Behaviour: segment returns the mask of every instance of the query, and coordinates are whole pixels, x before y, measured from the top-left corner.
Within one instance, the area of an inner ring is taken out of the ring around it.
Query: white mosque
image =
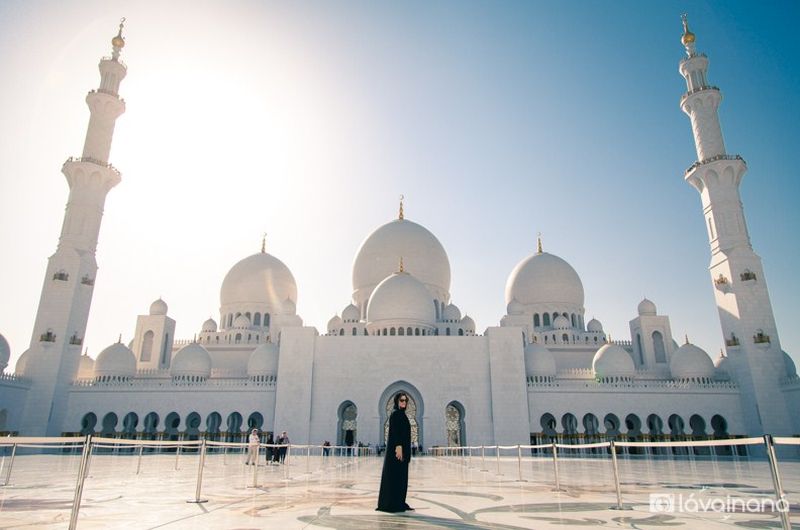
[[[81,352],[97,270],[95,253],[106,194],[120,181],[120,173],[108,162],[115,121],[126,109],[118,90],[128,68],[118,59],[125,44],[121,31],[112,39],[113,55],[100,61],[101,84],[86,97],[91,115],[82,157],[68,159],[61,168],[71,188],[57,250],[49,259],[30,345],[11,372],[6,370],[10,354],[8,344],[0,335],[0,432],[24,435],[88,434],[155,439],[208,438],[238,440],[251,426],[266,431],[288,431],[294,443],[382,444],[390,405],[397,391],[409,393],[414,442],[424,446],[521,444],[557,438],[577,443],[619,436],[636,439],[677,439],[799,433],[800,383],[790,357],[781,349],[761,261],[751,248],[738,188],[747,167],[742,157],[726,153],[717,112],[721,92],[706,81],[708,58],[695,50],[695,38],[684,21],[683,45],[687,54],[678,67],[688,86],[679,106],[690,117],[698,158],[683,178],[700,193],[711,252],[711,280],[726,346],[715,361],[698,347],[673,337],[668,316],[659,313],[653,301],[643,300],[630,324],[630,340],[611,340],[598,320],[585,321],[584,290],[579,274],[564,259],[539,249],[511,270],[506,287],[507,315],[483,331],[451,301],[449,257],[439,239],[423,226],[404,217],[402,201],[398,216],[369,234],[355,254],[352,299],[321,331],[304,325],[297,312],[298,288],[289,267],[264,249],[235,263],[221,283],[219,321],[208,319],[191,340],[177,340],[167,304],[159,298],[137,320],[132,343],[109,345],[94,360]]]

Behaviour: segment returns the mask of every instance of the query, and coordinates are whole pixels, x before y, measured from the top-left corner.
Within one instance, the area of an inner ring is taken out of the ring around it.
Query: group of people
[[[267,447],[265,452],[266,456],[266,462],[268,465],[272,463],[284,463],[286,457],[288,445],[290,442],[287,432],[283,431],[275,441],[273,438],[273,433],[268,433],[265,443]],[[258,429],[253,428],[248,438],[248,446],[247,459],[244,465],[257,465],[257,461],[258,449],[261,442],[261,438]]]

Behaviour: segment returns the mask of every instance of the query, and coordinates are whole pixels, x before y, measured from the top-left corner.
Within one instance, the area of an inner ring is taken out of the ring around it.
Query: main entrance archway
[[[412,446],[423,447],[423,432],[422,419],[424,416],[424,404],[418,390],[412,385],[404,381],[398,381],[388,386],[382,394],[379,403],[380,431],[382,434],[382,443],[385,444],[388,436],[388,420],[394,408],[394,398],[398,393],[403,392],[408,395],[409,399],[406,411],[411,427],[411,442]]]

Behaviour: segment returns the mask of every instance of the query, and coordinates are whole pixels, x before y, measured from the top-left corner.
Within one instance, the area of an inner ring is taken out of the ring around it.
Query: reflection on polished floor
[[[376,457],[291,456],[288,465],[244,466],[241,454],[211,454],[206,458],[200,495],[205,503],[186,503],[197,494],[198,454],[145,454],[140,463],[136,455],[101,454],[92,456],[77,525],[81,529],[119,528],[164,529],[324,528],[345,530],[402,529],[464,529],[665,528],[781,528],[780,515],[769,508],[774,495],[769,465],[763,460],[665,458],[619,459],[623,510],[610,509],[618,504],[611,465],[608,455],[559,459],[559,492],[555,488],[553,460],[546,457],[461,458],[422,457],[412,460],[408,503],[417,510],[403,514],[386,514],[375,511],[382,460]],[[79,455],[17,455],[7,487],[0,487],[0,528],[68,528],[80,460]],[[800,505],[800,462],[781,462],[782,479],[797,525]],[[0,485],[6,475],[9,458],[5,456],[0,469]]]

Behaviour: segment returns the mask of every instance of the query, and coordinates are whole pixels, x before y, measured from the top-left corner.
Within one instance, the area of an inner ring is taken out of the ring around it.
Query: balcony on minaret
[[[84,275],[81,280],[81,284],[89,286],[94,286],[95,280],[87,275]]]
[[[770,339],[769,335],[764,334],[764,332],[759,329],[753,337],[754,343],[764,345],[770,344]]]
[[[56,338],[56,334],[50,329],[48,329],[45,333],[40,335],[40,342],[48,342],[52,343],[55,342]]]
[[[54,281],[68,281],[69,277],[69,274],[63,270],[59,270],[58,272],[54,273],[53,278]]]
[[[742,282],[755,281],[757,280],[756,274],[748,269],[745,269],[745,271],[739,275]]]
[[[738,347],[740,344],[739,339],[734,335],[736,334],[732,333],[730,339],[725,339],[725,343],[727,347]]]
[[[718,277],[714,280],[714,284],[717,289],[723,292],[727,293],[731,291],[731,287],[730,282],[727,277],[726,278],[721,272]]]
[[[99,88],[97,89],[93,89],[88,91],[87,95],[94,94],[105,94],[113,97],[117,99],[124,104],[125,102],[124,98],[121,98],[118,93],[108,89]]]
[[[74,333],[70,338],[69,343],[70,345],[81,346],[83,343],[83,339],[77,336],[77,333]]]

